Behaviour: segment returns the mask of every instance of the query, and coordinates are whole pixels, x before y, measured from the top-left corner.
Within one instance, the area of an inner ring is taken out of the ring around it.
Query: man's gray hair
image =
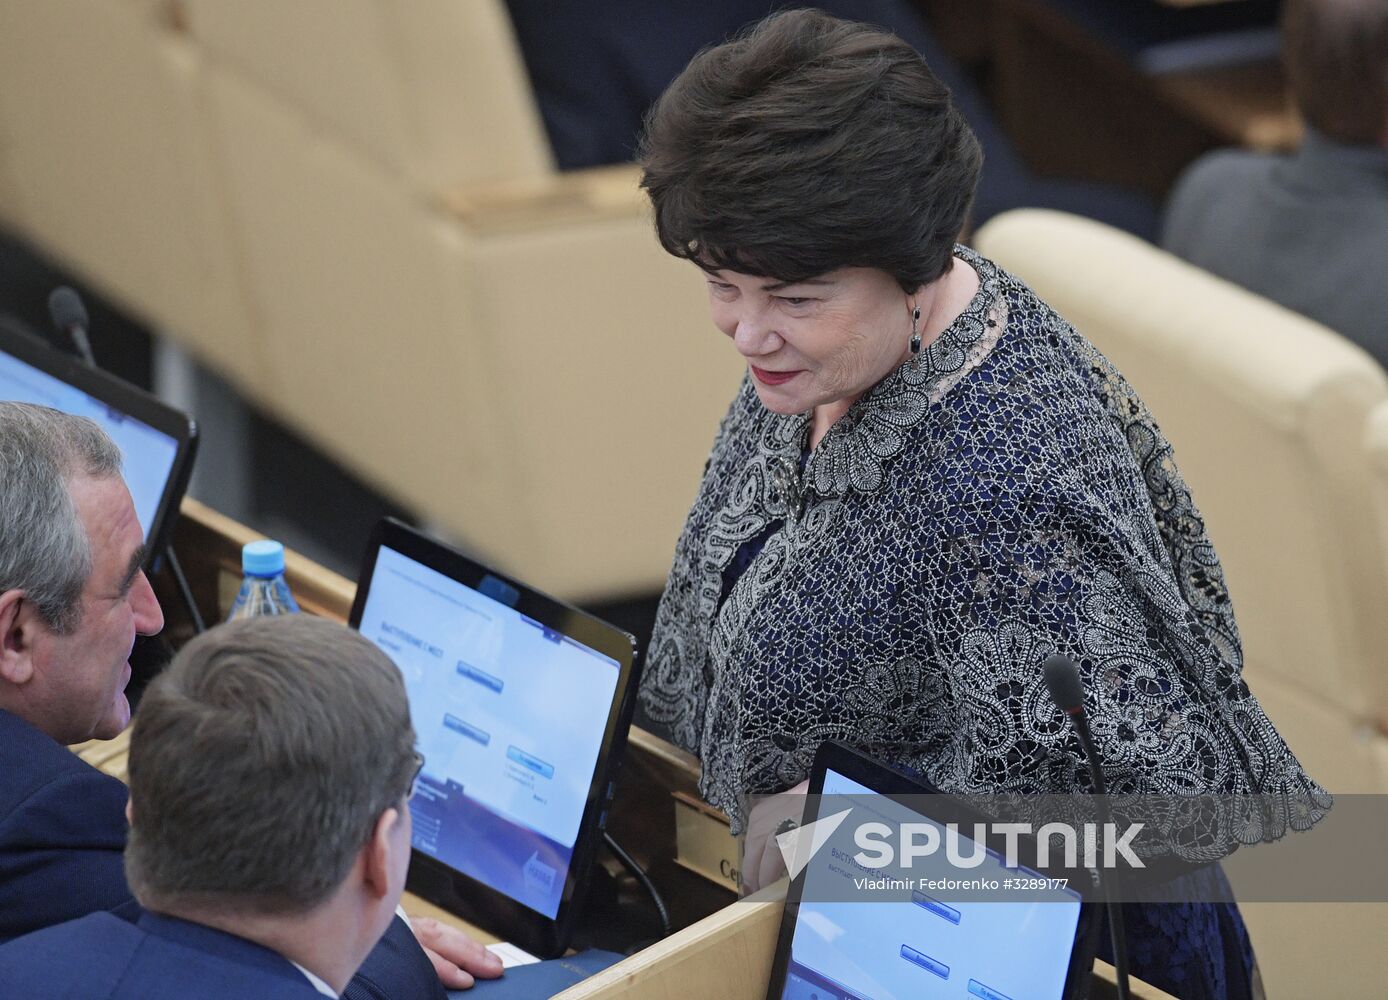
[[[190,642],[145,692],[135,718],[128,754],[132,825],[125,857],[127,881],[142,904],[155,910],[180,904],[231,912],[284,915],[308,912],[338,889],[385,809],[403,806],[414,767],[414,737],[402,675],[382,650],[348,627],[303,614],[222,624]]]
[[[0,591],[24,590],[46,624],[58,633],[70,633],[81,620],[81,594],[93,566],[89,540],[70,497],[69,481],[84,476],[103,478],[121,475],[121,453],[112,440],[91,420],[41,406],[0,401]]]

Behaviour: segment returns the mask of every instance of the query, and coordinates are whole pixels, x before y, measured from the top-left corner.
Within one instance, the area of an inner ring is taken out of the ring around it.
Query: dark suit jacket
[[[138,920],[141,912],[130,894],[124,878],[123,857],[127,828],[124,814],[127,792],[121,781],[105,775],[26,722],[0,710],[0,941],[104,910],[113,910],[128,922]],[[433,969],[405,923],[397,917],[343,995],[350,1000],[442,1000],[446,995]]]
[[[126,788],[118,779],[105,775],[26,722],[0,710],[0,941],[97,911],[115,908],[132,900],[124,878],[122,855],[126,838]]]
[[[321,995],[301,972],[286,959],[260,945],[202,925],[145,912],[134,924],[108,913],[96,913],[31,934],[0,947],[0,979],[8,996],[40,1000],[81,997],[85,1000],[186,1000],[190,997],[269,1000],[321,1000]]]

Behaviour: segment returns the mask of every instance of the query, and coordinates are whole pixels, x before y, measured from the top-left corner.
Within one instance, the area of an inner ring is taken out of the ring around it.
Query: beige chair
[[[52,0],[0,0],[0,170],[0,216],[190,349],[254,399],[363,477],[498,564],[564,596],[589,599],[659,588],[719,419],[736,389],[741,365],[711,327],[698,273],[661,253],[630,167],[557,175],[501,0]]]
[[[1327,713],[1365,722],[1385,691],[1384,649],[1388,649],[1388,565],[1366,540],[1373,527],[1368,470],[1360,444],[1368,412],[1388,396],[1388,381],[1377,364],[1358,348],[1323,327],[1182,262],[1133,237],[1094,222],[1050,211],[1011,212],[988,223],[976,236],[979,249],[1024,280],[1103,351],[1136,386],[1170,440],[1226,571],[1243,638],[1246,676],[1260,697],[1276,682],[1290,700],[1278,723],[1294,729],[1293,704],[1309,715]],[[1369,790],[1336,748],[1293,738],[1293,744],[1335,788]]]
[[[206,361],[238,381],[254,385],[263,375],[244,296],[237,282],[234,250],[221,206],[215,170],[201,132],[200,55],[194,46],[161,19],[167,8],[142,0],[56,0],[35,5],[21,0],[0,0],[0,133],[9,190],[0,185],[0,216],[152,325],[182,331],[186,344]]]
[[[185,0],[189,33],[211,57],[302,113],[309,124],[392,172],[405,175],[419,191],[438,194],[463,184],[542,176],[553,172],[552,158],[523,65],[518,56],[504,3],[485,0],[282,0]]]
[[[1175,259],[1140,240],[1097,223],[1049,211],[1027,210],[1002,215],[981,228],[974,243],[981,252],[1021,278],[1115,362],[1143,396],[1171,441],[1226,570],[1244,641],[1245,679],[1312,775],[1335,792],[1388,792],[1388,741],[1374,725],[1384,703],[1388,559],[1377,546],[1369,469],[1362,445],[1367,416],[1388,397],[1388,383],[1374,360],[1333,332]],[[1388,904],[1245,904],[1243,908],[1271,998],[1383,990],[1382,942],[1388,932]],[[1388,457],[1388,415],[1377,420]]]
[[[572,178],[545,176],[457,188],[446,201],[432,202],[376,159],[360,156],[313,121],[305,104],[290,103],[220,58],[208,58],[209,122],[225,176],[229,212],[244,252],[244,278],[257,307],[273,392],[262,400],[331,452],[480,551],[547,589],[587,597],[660,587],[718,420],[735,391],[740,365],[711,327],[698,273],[660,252],[630,170],[595,172]],[[324,357],[334,358],[330,379],[324,376]]]

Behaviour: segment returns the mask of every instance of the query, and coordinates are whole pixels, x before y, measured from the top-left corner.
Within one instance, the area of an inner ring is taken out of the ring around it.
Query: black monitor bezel
[[[885,764],[842,742],[826,740],[816,752],[808,785],[809,803],[821,805],[825,774],[832,770],[914,811],[918,811],[910,800],[923,795],[940,795],[939,790],[924,779]],[[1080,893],[1082,899],[1074,946],[1061,1000],[1075,1000],[1089,996],[1091,975],[1098,945],[1102,911],[1086,872],[1066,871],[1053,867],[1042,874],[1069,878],[1068,885]],[[790,963],[792,942],[797,922],[806,874],[803,870],[789,884],[767,991],[767,1000],[781,1000]],[[988,823],[988,817],[972,809],[956,797],[941,795],[942,807],[947,807],[950,820],[971,827],[973,823]],[[998,836],[987,843],[987,847],[1000,851],[1006,848],[1005,838]],[[807,824],[818,817],[807,814],[804,819]],[[1018,843],[1026,843],[1029,838],[1021,837]]]
[[[0,351],[86,394],[126,417],[136,419],[176,441],[176,453],[145,542],[147,549],[144,567],[152,571],[169,540],[178,509],[188,485],[199,440],[198,425],[188,415],[116,376],[87,364],[75,356],[61,352],[29,332],[0,323]]]
[[[413,849],[406,888],[422,898],[541,957],[557,957],[565,951],[587,897],[593,863],[603,836],[634,709],[640,670],[634,636],[489,567],[395,519],[385,518],[375,526],[366,550],[349,619],[350,627],[359,628],[380,548],[386,547],[475,590],[485,576],[493,577],[516,589],[515,610],[615,660],[619,665],[619,674],[557,914],[552,919],[419,851]]]

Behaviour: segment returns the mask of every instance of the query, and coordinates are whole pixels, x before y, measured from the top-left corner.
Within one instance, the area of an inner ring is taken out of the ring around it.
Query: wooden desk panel
[[[757,894],[730,905],[707,918],[558,994],[553,1000],[765,1000],[782,914],[787,883],[783,880]],[[1096,960],[1090,996],[1096,1000],[1108,1000],[1117,996],[1115,970],[1108,963]],[[1172,996],[1135,978],[1129,981],[1132,1000],[1175,1000]]]
[[[979,0],[966,6],[945,0],[916,0],[946,50],[986,84],[987,95],[1000,124],[1030,168],[1043,175],[1116,184],[1140,190],[1157,199],[1163,198],[1182,169],[1202,153],[1220,146],[1236,145],[1259,150],[1286,150],[1298,144],[1302,130],[1286,94],[1276,60],[1162,75],[1144,74],[1132,58],[1046,0]],[[1242,0],[1161,0],[1166,6],[1187,7]]]
[[[785,880],[745,900],[728,903],[731,897],[702,879],[674,866],[674,817],[670,793],[677,788],[697,794],[698,763],[692,756],[633,726],[611,824],[633,854],[646,863],[654,878],[685,879],[682,890],[674,893],[664,884],[673,911],[685,913],[676,933],[558,995],[557,1000],[763,1000],[784,905]],[[191,587],[205,614],[216,621],[230,603],[225,580],[240,581],[240,546],[262,536],[196,501],[186,499],[174,538]],[[292,552],[286,553],[286,579],[304,610],[343,622],[348,616],[356,585]],[[93,740],[72,748],[89,763],[125,780],[130,730],[110,741]],[[459,928],[486,944],[500,939],[407,892],[400,902],[410,916],[427,916]],[[1096,964],[1092,997],[1115,997],[1112,967],[1100,962]],[[1134,979],[1132,996],[1141,1000],[1172,1000],[1168,995]],[[171,631],[187,634],[188,624],[175,621],[178,605],[165,601]]]
[[[1304,127],[1289,99],[1280,65],[1272,60],[1168,74],[1153,78],[1152,82],[1157,91],[1229,143],[1264,152],[1276,152],[1294,149],[1300,143]]]

